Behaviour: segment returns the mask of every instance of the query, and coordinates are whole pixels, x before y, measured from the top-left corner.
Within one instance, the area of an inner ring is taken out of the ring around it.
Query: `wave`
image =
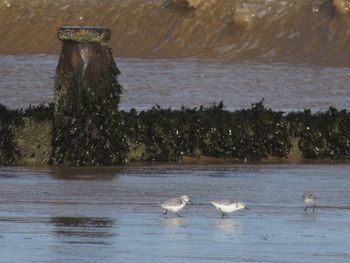
[[[110,27],[112,31],[112,38],[108,45],[114,49],[114,54],[119,57],[160,58],[185,58],[192,57],[234,60],[241,59],[265,59],[320,63],[343,66],[349,66],[350,62],[350,4],[348,0],[201,0],[65,0],[59,1],[49,0],[0,0],[0,54],[42,53],[57,54],[61,48],[57,36],[57,29],[63,25],[93,25]]]

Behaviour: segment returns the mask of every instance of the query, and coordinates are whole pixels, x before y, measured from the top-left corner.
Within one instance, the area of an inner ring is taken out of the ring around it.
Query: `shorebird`
[[[306,210],[310,207],[314,208],[313,209],[313,214],[315,211],[316,204],[316,200],[317,198],[311,194],[313,193],[307,192],[303,194],[303,197],[305,205],[304,211],[308,211]]]
[[[175,213],[178,217],[181,217],[181,215],[177,213],[179,211],[184,208],[187,203],[192,203],[187,195],[183,195],[183,196],[177,198],[173,198],[163,202],[163,203],[160,204],[161,207],[165,209],[165,213],[162,215],[166,215],[168,211],[168,210]]]
[[[231,213],[242,209],[250,210],[245,206],[245,204],[241,202],[233,202],[225,200],[220,200],[222,201],[211,201],[210,203],[217,209],[222,213],[221,217],[224,218],[224,216],[228,216],[227,213]]]

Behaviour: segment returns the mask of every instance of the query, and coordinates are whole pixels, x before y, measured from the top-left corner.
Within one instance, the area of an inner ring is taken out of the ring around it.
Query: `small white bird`
[[[227,213],[231,213],[242,209],[250,210],[245,206],[245,204],[241,202],[233,202],[226,200],[222,200],[220,201],[211,201],[210,203],[223,214],[222,215],[221,217],[224,218],[224,216],[227,216]]]
[[[314,208],[313,209],[313,214],[315,211],[316,203],[316,199],[317,199],[311,192],[307,192],[303,194],[303,197],[305,205],[304,211],[308,211],[306,210],[310,207]]]
[[[184,208],[187,203],[192,203],[192,202],[187,195],[183,195],[183,196],[177,198],[173,198],[164,202],[160,204],[161,207],[165,209],[165,213],[162,215],[166,215],[168,211],[168,210],[175,213],[178,217],[182,217],[177,212]]]

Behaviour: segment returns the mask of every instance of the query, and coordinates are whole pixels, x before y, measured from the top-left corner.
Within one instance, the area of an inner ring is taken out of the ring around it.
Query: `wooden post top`
[[[72,41],[84,43],[104,43],[110,40],[111,36],[111,31],[110,29],[105,27],[85,26],[62,26],[58,31],[58,39],[64,41]]]

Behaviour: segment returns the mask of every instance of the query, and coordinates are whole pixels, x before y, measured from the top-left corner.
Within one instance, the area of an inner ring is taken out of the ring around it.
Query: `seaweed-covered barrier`
[[[55,88],[52,145],[52,162],[60,164],[81,165],[105,165],[123,162],[124,158],[123,154],[126,150],[123,137],[119,137],[119,133],[113,132],[118,129],[118,106],[122,89],[117,80],[119,72],[112,55],[112,51],[105,45],[111,36],[110,29],[101,27],[83,27],[69,26],[60,28],[57,36],[62,42],[62,48],[55,76]]]
[[[226,111],[222,103],[207,108],[203,107],[191,109],[183,108],[179,110],[165,109],[155,107],[146,111],[138,112],[133,109],[128,112],[118,111],[116,115],[104,120],[106,124],[111,123],[112,129],[107,127],[104,136],[107,140],[103,146],[94,150],[93,159],[88,158],[92,154],[82,145],[76,145],[81,154],[71,157],[63,163],[77,165],[109,165],[143,161],[165,161],[180,162],[187,156],[197,157],[204,156],[251,161],[267,159],[273,157],[279,157],[286,160],[295,158],[323,160],[350,159],[350,113],[345,110],[339,111],[333,108],[325,112],[313,113],[309,111],[285,113],[274,111],[265,107],[262,102],[258,102],[248,109],[238,110],[234,112]],[[53,104],[31,107],[26,110],[10,110],[0,104],[0,165],[29,164],[47,164],[52,162],[52,136]],[[84,131],[75,131],[73,126],[67,133],[84,135]],[[112,151],[116,151],[118,158],[113,157]]]
[[[251,108],[232,112],[225,111],[223,102],[208,108],[201,108],[174,110],[155,107],[147,111],[138,112],[133,109],[128,112],[118,111],[118,106],[122,89],[117,79],[119,72],[112,55],[112,51],[106,45],[112,34],[108,28],[67,26],[59,29],[58,37],[62,42],[62,49],[55,76],[55,85],[54,104],[31,107],[25,110],[10,110],[0,104],[0,165],[23,164],[57,164],[87,166],[92,165],[111,165],[141,161],[182,161],[186,156],[199,157],[204,156],[249,161],[268,159],[274,157],[298,160],[302,158],[321,159],[348,159],[350,155],[350,113],[338,110],[331,108],[328,112],[312,114],[309,110],[286,114],[265,108],[262,102],[254,103]]]
[[[53,104],[49,105],[40,105],[36,107],[30,107],[24,111],[25,110],[10,110],[0,104],[0,165],[23,164],[48,164],[52,153],[51,139],[53,114]]]

